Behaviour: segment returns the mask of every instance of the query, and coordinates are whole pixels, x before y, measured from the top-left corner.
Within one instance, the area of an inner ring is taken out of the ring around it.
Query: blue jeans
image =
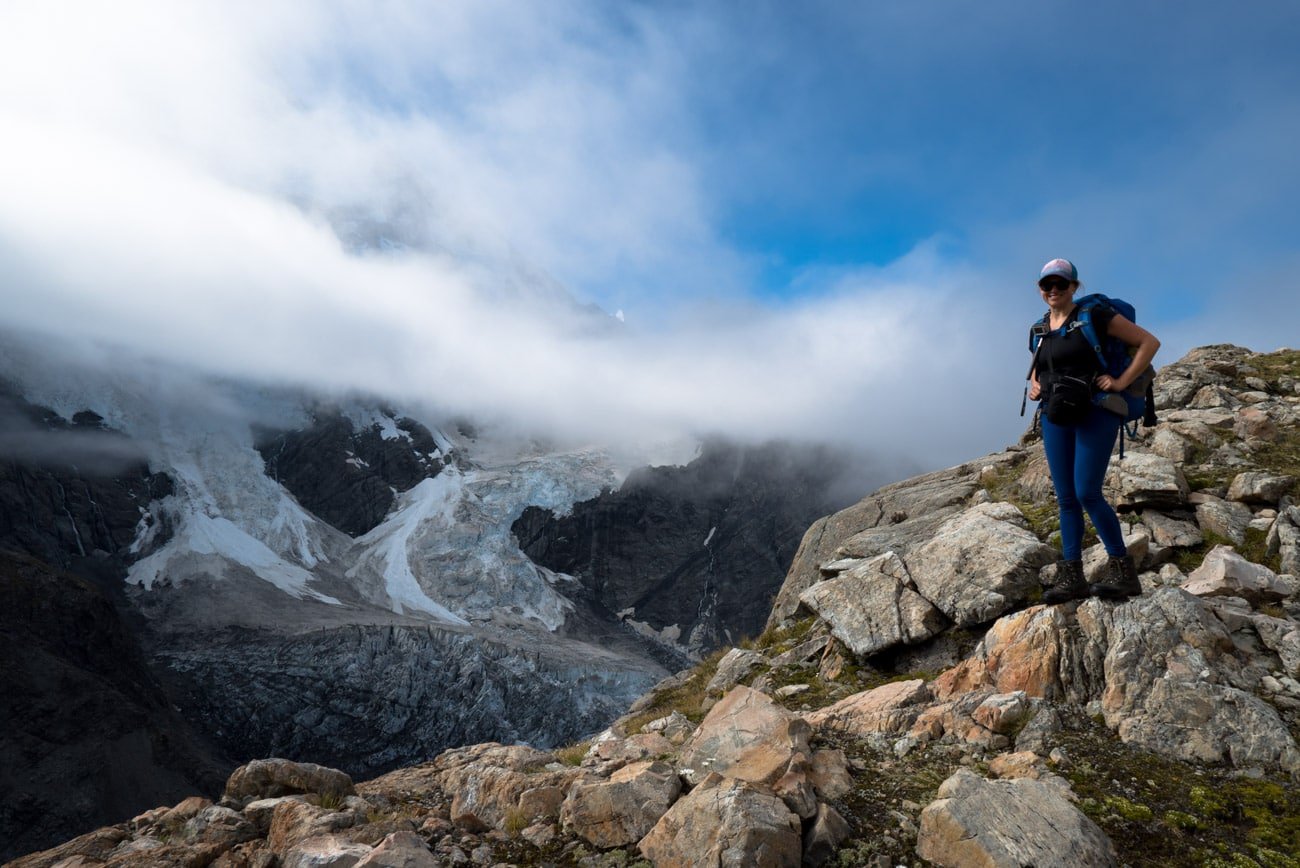
[[[1067,560],[1080,560],[1084,529],[1083,514],[1086,510],[1108,554],[1121,557],[1127,554],[1119,521],[1114,510],[1104,499],[1102,487],[1109,460],[1122,421],[1119,415],[1094,407],[1087,419],[1077,426],[1056,425],[1042,415],[1041,426],[1046,455],[1059,507],[1063,558]]]

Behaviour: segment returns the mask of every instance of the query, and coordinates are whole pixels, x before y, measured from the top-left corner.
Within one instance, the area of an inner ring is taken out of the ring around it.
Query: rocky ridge
[[[1156,388],[1161,424],[1130,443],[1108,477],[1109,496],[1121,504],[1130,551],[1141,564],[1144,594],[1129,601],[1037,605],[1040,584],[1053,580],[1054,511],[1042,448],[1032,437],[1001,453],[882,489],[808,529],[762,637],[664,681],[597,737],[559,752],[490,743],[455,749],[355,787],[278,760],[236,774],[218,805],[192,799],[13,862],[15,866],[171,864],[256,865],[896,865],[1295,865],[1300,847],[1300,569],[1300,352],[1261,354],[1220,345],[1199,349],[1161,371]],[[1087,557],[1094,572],[1105,558],[1095,545]]]

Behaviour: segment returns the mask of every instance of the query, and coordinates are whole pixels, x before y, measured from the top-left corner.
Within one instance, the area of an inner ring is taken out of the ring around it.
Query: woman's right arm
[[[1036,369],[1031,372],[1030,380],[1029,397],[1032,400],[1039,400],[1041,393],[1041,387],[1038,380]]]

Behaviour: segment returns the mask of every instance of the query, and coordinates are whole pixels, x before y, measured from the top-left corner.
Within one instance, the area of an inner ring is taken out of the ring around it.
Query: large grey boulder
[[[1269,531],[1267,539],[1268,553],[1272,555],[1279,555],[1282,572],[1293,575],[1300,575],[1300,507],[1290,506],[1281,512]]]
[[[1197,521],[1202,530],[1230,540],[1237,545],[1244,544],[1245,533],[1253,517],[1252,511],[1244,504],[1207,495],[1200,495],[1200,502],[1196,506]]]
[[[865,656],[898,644],[916,643],[937,634],[945,624],[942,614],[914,590],[906,567],[896,554],[888,552],[861,562],[835,578],[815,584],[800,596],[800,601],[830,625],[834,636],[856,655]]]
[[[1038,586],[1038,573],[1041,567],[1056,559],[1056,551],[1044,544],[1030,531],[1024,517],[1016,507],[1007,503],[984,503],[976,505],[944,523],[933,537],[905,558],[908,570],[919,592],[959,626],[968,626],[990,620],[1024,600],[1030,591]]]
[[[640,852],[658,868],[693,868],[704,865],[720,868],[795,868],[801,861],[802,840],[800,819],[777,796],[754,784],[711,773],[693,790],[675,803],[638,845]]]
[[[1296,480],[1295,476],[1254,471],[1247,471],[1237,475],[1230,484],[1227,494],[1229,500],[1273,506],[1294,487]]]
[[[710,693],[723,693],[750,675],[756,669],[767,661],[760,652],[739,648],[732,648],[719,662],[718,667],[713,677],[706,686],[706,691]]]
[[[1100,829],[1067,799],[1058,786],[1029,778],[989,781],[963,768],[939,786],[938,799],[922,811],[916,854],[938,866],[1006,868],[1083,868],[1118,865],[1112,843]]]

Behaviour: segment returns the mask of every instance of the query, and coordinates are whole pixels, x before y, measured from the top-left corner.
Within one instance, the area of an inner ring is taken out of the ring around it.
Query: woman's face
[[[1052,276],[1039,281],[1039,288],[1046,303],[1051,307],[1056,308],[1068,306],[1071,302],[1077,284],[1059,276]]]

